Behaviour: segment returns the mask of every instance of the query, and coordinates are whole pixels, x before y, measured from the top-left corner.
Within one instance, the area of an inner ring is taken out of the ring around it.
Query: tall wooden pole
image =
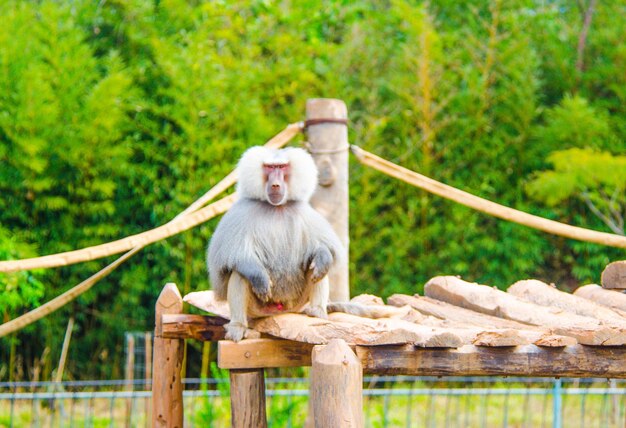
[[[319,345],[314,347],[312,353],[312,361],[310,393],[310,418],[315,428],[335,427],[340,428],[363,428],[362,385],[362,367],[360,361],[345,341],[338,339],[333,339],[326,345]]]
[[[348,180],[348,132],[347,123],[340,123],[347,120],[347,107],[343,101],[335,99],[309,99],[306,104],[307,134],[309,149],[317,165],[319,172],[319,186],[311,201],[313,206],[329,220],[345,248],[345,258],[329,273],[330,285],[330,301],[346,301],[350,299],[349,286],[348,253],[349,241],[348,209],[349,205]],[[336,122],[324,121],[319,119],[330,119]]]
[[[153,373],[152,390],[153,412],[152,419],[154,428],[183,428],[183,397],[181,373],[183,356],[183,339],[163,339],[162,334],[162,314],[182,314],[183,304],[182,298],[175,284],[169,282],[163,289],[156,303],[156,320],[153,357]]]

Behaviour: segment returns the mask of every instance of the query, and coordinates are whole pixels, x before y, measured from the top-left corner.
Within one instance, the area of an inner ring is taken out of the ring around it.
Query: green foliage
[[[164,224],[228,173],[246,147],[264,142],[287,124],[302,119],[305,100],[319,96],[345,99],[349,109],[351,142],[433,178],[483,197],[539,215],[585,227],[623,232],[626,132],[626,46],[620,24],[624,6],[617,2],[598,3],[588,35],[581,69],[576,68],[582,13],[575,3],[563,1],[537,3],[529,0],[461,2],[451,0],[374,2],[341,0],[288,2],[268,1],[224,2],[169,1],[6,1],[0,3],[0,254],[5,259],[43,255],[102,243]],[[368,292],[386,296],[395,292],[414,293],[433,275],[452,274],[503,287],[523,277],[535,277],[567,287],[598,279],[604,263],[625,256],[620,250],[569,241],[489,217],[440,199],[352,162],[351,167],[350,269],[353,293]],[[83,378],[121,376],[124,330],[152,330],[154,302],[164,282],[175,281],[183,293],[208,287],[203,253],[216,221],[149,247],[72,304],[20,333],[19,368],[29,377],[35,361],[47,348],[45,367],[58,357],[68,314],[75,314],[76,324],[66,374]],[[112,260],[107,259],[44,272],[24,272],[0,277],[0,309],[8,320],[62,293]],[[1,343],[0,360],[7,361],[11,345]],[[190,358],[189,375],[199,371]]]
[[[228,371],[223,369],[219,369],[214,361],[210,365],[211,377],[217,381],[216,385],[219,395],[222,400],[216,400],[212,398],[203,399],[199,409],[195,411],[193,416],[194,424],[198,424],[202,426],[209,427],[228,426],[230,419],[230,407],[222,402],[226,400],[230,397],[230,384],[228,380]],[[201,384],[202,391],[207,391],[208,389],[206,384]]]
[[[570,198],[578,198],[587,204],[591,211],[612,229],[614,233],[624,235],[624,219],[626,212],[626,156],[615,156],[605,152],[597,152],[589,148],[582,149],[575,148],[566,150],[553,152],[547,159],[555,169],[536,173],[533,180],[527,184],[527,190],[530,196],[551,206],[555,206]]]
[[[601,192],[615,195],[615,204],[624,200],[617,192],[622,192],[626,186],[626,156],[615,156],[605,152],[597,152],[591,149],[575,149],[566,150],[553,152],[547,159],[554,166],[554,170],[538,172],[535,176],[534,180],[528,183],[528,191],[534,197],[552,206],[562,202],[568,198],[592,191],[596,196]],[[605,173],[610,170],[610,174]]]
[[[611,132],[608,121],[608,116],[605,112],[591,106],[587,100],[579,96],[574,97],[566,95],[558,105],[546,111],[545,116],[545,125],[537,129],[537,138],[540,142],[543,150],[558,148],[581,147],[608,148],[614,139]]]
[[[5,273],[0,273],[0,293],[3,297],[0,300],[0,314],[3,314],[5,319],[9,315],[14,316],[17,310],[25,307],[37,305],[43,295],[43,285],[39,279],[40,272],[21,271],[23,272]],[[31,245],[17,241],[16,237],[11,235],[8,230],[0,226],[0,259],[5,260],[26,258],[34,256],[36,253]]]

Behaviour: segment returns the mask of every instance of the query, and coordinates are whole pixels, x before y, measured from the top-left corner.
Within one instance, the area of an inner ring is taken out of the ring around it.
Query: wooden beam
[[[252,427],[267,428],[264,369],[239,369],[237,370],[230,370],[231,423],[233,428],[247,428]]]
[[[349,283],[348,254],[349,239],[348,218],[349,214],[348,175],[348,129],[346,123],[330,123],[326,122],[316,123],[310,122],[306,130],[309,149],[317,165],[319,173],[319,185],[311,200],[311,204],[330,222],[346,250],[346,255],[339,264],[334,267],[329,274],[330,284],[330,301],[340,302],[349,300]],[[320,99],[307,99],[306,108],[306,117],[307,121],[322,119],[347,120],[347,108],[344,102],[337,99]]]
[[[170,339],[194,339],[204,341],[215,341],[222,340],[225,334],[224,325],[229,321],[219,317],[198,315],[182,314],[164,314],[162,317],[162,337]]]
[[[340,428],[358,428],[363,427],[363,405],[362,401],[363,373],[360,361],[346,342],[340,339],[335,339],[330,341],[328,345],[318,345],[313,348],[312,355],[312,361],[310,393],[312,420],[315,428],[335,427]]]
[[[601,283],[603,288],[612,289],[626,289],[626,260],[621,260],[623,261],[618,261],[608,264],[603,271],[601,277]]]
[[[366,347],[357,346],[356,352],[362,363],[365,372],[375,374],[399,375],[468,376],[546,376],[626,378],[626,349],[622,347],[611,348],[607,347],[593,347],[577,345],[560,348],[545,348],[529,345],[510,348],[500,348],[478,347],[470,345],[455,349],[417,349],[411,346]]]
[[[384,346],[357,346],[352,347],[361,361],[365,373],[386,374],[457,376],[492,375],[598,377],[626,378],[626,347],[601,347],[577,345],[554,348],[529,345],[505,348],[488,347],[468,345],[455,349],[421,348],[410,345]],[[222,368],[251,368],[266,367],[291,367],[310,366],[312,345],[298,342],[270,339],[254,339],[236,343],[229,341],[220,341],[218,349],[218,365]]]
[[[314,345],[305,343],[286,340],[270,339],[250,339],[241,341],[236,343],[231,341],[222,341],[218,342],[218,366],[223,369],[246,368],[271,368],[311,366],[311,352]]]
[[[152,423],[153,427],[174,428],[183,428],[183,401],[181,373],[183,356],[183,339],[167,339],[162,337],[163,331],[162,318],[163,314],[181,314],[183,307],[182,298],[175,284],[167,283],[161,292],[156,304],[156,320],[153,358],[153,371],[152,394],[153,408]]]

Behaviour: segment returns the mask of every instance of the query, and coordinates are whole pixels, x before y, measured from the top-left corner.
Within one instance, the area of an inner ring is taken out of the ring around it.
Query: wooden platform
[[[431,279],[425,286],[425,296],[393,295],[384,302],[378,297],[366,295],[356,296],[353,301],[374,307],[381,318],[373,319],[332,312],[326,320],[299,314],[285,313],[251,321],[250,325],[262,338],[235,342],[223,340],[229,313],[226,303],[215,301],[212,291],[192,293],[182,298],[174,284],[166,284],[157,302],[154,352],[153,393],[153,427],[183,426],[182,370],[184,339],[218,341],[218,365],[230,372],[232,423],[234,427],[266,426],[264,368],[311,366],[311,418],[316,427],[335,426],[362,427],[362,373],[443,376],[477,376],[481,375],[626,378],[626,294],[589,284],[569,294],[536,280],[519,281],[505,292],[489,286],[469,283],[455,277],[443,276]],[[212,315],[182,314],[183,300]]]
[[[311,350],[314,345],[327,343],[333,339],[342,339],[352,347],[362,364],[364,372],[383,374],[448,375],[590,376],[625,378],[626,373],[626,295],[619,292],[586,286],[574,294],[564,293],[549,285],[533,280],[517,282],[506,292],[488,286],[469,283],[455,277],[435,277],[425,285],[425,296],[394,295],[388,298],[386,305],[379,297],[363,295],[352,300],[367,305],[376,305],[387,313],[385,318],[371,319],[340,313],[331,313],[328,320],[309,317],[301,314],[283,314],[252,321],[251,325],[263,338],[239,342],[220,341],[218,359],[219,367],[230,369],[306,366],[311,364]],[[214,299],[211,291],[187,294],[185,301],[214,315],[162,315],[163,338],[179,339],[190,338],[216,341],[224,338],[223,326],[229,317],[227,305]],[[598,296],[587,298],[577,294],[590,295],[590,291],[602,294],[602,299]],[[597,302],[608,297],[612,307]]]

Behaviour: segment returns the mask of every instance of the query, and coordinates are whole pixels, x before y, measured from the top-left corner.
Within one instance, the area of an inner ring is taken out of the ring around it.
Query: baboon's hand
[[[250,282],[252,291],[257,298],[262,302],[266,302],[270,301],[272,297],[271,288],[271,282],[268,277],[267,280],[258,278],[253,278],[256,280]]]
[[[331,267],[333,262],[333,258],[331,252],[325,247],[316,250],[312,257],[311,262],[308,269],[310,278],[312,282],[317,282],[324,278],[328,273]]]
[[[269,276],[263,267],[258,264],[251,262],[246,263],[241,263],[237,266],[237,270],[241,276],[245,278],[250,284],[253,294],[262,302],[268,302],[271,298],[271,281]]]

